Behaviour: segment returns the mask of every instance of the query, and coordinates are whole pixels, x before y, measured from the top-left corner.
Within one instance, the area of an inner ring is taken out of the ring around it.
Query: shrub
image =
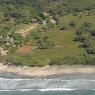
[[[76,25],[75,21],[72,21],[68,24],[72,27],[75,27]]]
[[[88,54],[95,54],[95,49],[91,47],[92,48],[87,48],[86,50]]]
[[[79,56],[70,56],[58,58],[54,58],[50,60],[49,65],[60,65],[58,66],[63,65],[95,65],[95,56],[91,56],[85,55],[87,56],[81,55]]]
[[[91,35],[95,37],[95,30],[93,30],[92,32],[91,30]]]
[[[83,42],[85,39],[86,38],[80,35],[76,36],[76,38],[74,40],[74,41]]]

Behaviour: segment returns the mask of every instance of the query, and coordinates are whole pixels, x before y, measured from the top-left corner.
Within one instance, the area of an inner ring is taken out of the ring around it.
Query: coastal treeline
[[[10,65],[35,66],[58,65],[95,65],[95,13],[95,0],[0,0],[0,61]]]

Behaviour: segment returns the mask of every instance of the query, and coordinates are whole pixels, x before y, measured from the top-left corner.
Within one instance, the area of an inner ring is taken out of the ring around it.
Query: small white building
[[[47,20],[43,20],[42,24],[46,25],[48,21]]]

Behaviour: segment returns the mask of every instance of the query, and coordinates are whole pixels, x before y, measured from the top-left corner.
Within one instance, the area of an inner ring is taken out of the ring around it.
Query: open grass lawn
[[[86,11],[78,13],[77,14],[75,17],[74,14],[70,14],[60,18],[60,22],[61,20],[60,24],[62,25],[62,24],[67,27],[69,28],[69,26],[68,26],[71,21],[74,21],[76,24],[76,28],[79,28],[81,26],[83,26],[81,25],[85,22],[88,22],[92,24],[94,27],[95,25],[95,12],[91,13],[87,12],[89,11]]]
[[[68,56],[73,56],[78,55],[84,52],[84,50],[78,47],[79,44],[73,41],[73,40],[75,36],[75,35],[74,31],[63,31],[65,32],[58,31],[54,31],[50,33],[55,36],[52,37],[52,40],[56,45],[57,46],[51,49],[39,50],[34,51],[32,54],[33,57],[38,57],[38,59],[41,58],[45,59],[43,60],[47,59],[47,60],[53,57],[60,57],[65,56],[63,57]],[[41,61],[43,61],[42,59]]]

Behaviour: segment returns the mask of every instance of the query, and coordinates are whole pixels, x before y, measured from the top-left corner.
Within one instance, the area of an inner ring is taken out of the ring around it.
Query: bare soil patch
[[[24,54],[30,53],[32,50],[32,46],[27,45],[20,47],[18,47],[17,52],[17,53]]]

